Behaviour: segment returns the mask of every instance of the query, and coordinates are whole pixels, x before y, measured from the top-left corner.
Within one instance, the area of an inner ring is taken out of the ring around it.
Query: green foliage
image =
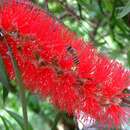
[[[121,18],[128,14],[130,11],[130,0],[129,0],[123,8],[121,12],[118,14],[118,18]]]
[[[130,67],[130,52],[129,50],[127,54],[128,59],[128,63]]]
[[[4,86],[4,88],[5,86],[8,91],[11,90],[11,89],[10,85],[11,87],[10,82],[5,68],[4,63],[0,54],[0,75],[1,73],[0,77],[1,81]]]
[[[22,129],[23,130],[24,130],[24,122],[23,118],[14,112],[10,111],[11,110],[6,110],[6,111],[11,117],[15,119],[18,124],[19,124]],[[33,130],[32,126],[31,125],[30,123],[29,126],[28,130]]]
[[[12,89],[8,76],[5,68],[4,63],[1,56],[0,54],[0,80],[3,85],[3,101],[4,103],[8,95],[9,91],[13,90]]]
[[[5,130],[9,130],[9,127],[6,121],[5,117],[4,117],[0,115],[1,120],[2,120],[5,127]]]

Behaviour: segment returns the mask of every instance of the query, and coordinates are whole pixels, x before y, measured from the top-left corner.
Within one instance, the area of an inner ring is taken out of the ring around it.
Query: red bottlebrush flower
[[[81,111],[85,113],[91,117],[103,123],[107,123],[108,121],[109,126],[114,125],[117,127],[125,120],[128,115],[128,109],[126,112],[122,105],[125,97],[129,96],[123,92],[125,91],[130,83],[129,77],[129,71],[125,70],[122,65],[97,52],[93,45],[89,43],[85,43],[82,39],[77,38],[75,34],[70,32],[69,30],[53,18],[47,14],[44,10],[40,9],[34,5],[27,1],[5,0],[2,4],[0,11],[0,53],[4,61],[9,75],[11,79],[15,77],[12,65],[10,59],[8,55],[8,50],[5,44],[5,38],[12,51],[14,56],[17,62],[21,72],[24,84],[25,84],[26,88],[33,92],[38,92],[41,96],[46,97],[50,97],[51,102],[60,108],[60,109],[65,110],[69,113],[75,113],[75,111]]]

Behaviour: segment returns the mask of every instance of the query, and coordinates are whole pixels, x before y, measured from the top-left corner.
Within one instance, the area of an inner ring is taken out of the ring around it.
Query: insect
[[[42,58],[41,57],[38,53],[39,52],[33,52],[33,53],[35,57],[35,61],[32,63],[36,66],[41,67],[45,67],[49,65],[47,61],[46,61]]]
[[[76,50],[70,45],[68,46],[67,47],[67,53],[68,51],[71,56],[72,56],[74,64],[77,65],[80,63]]]
[[[100,97],[98,103],[99,101],[100,105],[106,107],[113,104],[116,105],[120,105],[122,103],[122,99],[118,97],[114,97],[111,99],[109,99],[105,97],[102,96]]]
[[[64,73],[64,72],[60,66],[59,67],[58,61],[56,57],[53,57],[51,61],[51,65],[54,69],[58,77],[62,76]]]
[[[76,85],[81,86],[83,86],[85,81],[83,81],[85,80],[78,77],[76,80]]]
[[[14,28],[13,29],[10,33],[9,31],[9,35],[15,39],[16,40],[20,39],[18,40],[21,42],[29,42],[27,41],[35,42],[36,41],[34,37],[33,36],[28,34],[24,35],[20,34],[20,32]]]
[[[124,106],[128,106],[129,108],[130,104],[130,99],[128,98],[122,98],[122,104],[120,105]]]
[[[3,40],[5,38],[5,34],[1,28],[0,29],[0,40]]]

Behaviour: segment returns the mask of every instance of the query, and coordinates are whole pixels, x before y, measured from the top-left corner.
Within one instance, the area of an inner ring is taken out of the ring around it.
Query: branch
[[[79,20],[83,19],[78,15],[77,14],[72,7],[71,8],[68,4],[61,0],[53,0],[55,1],[61,4],[61,5],[68,13],[70,15],[74,18],[79,21]]]

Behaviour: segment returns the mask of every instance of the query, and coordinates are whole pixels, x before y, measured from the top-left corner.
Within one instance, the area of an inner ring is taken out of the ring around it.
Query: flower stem
[[[22,79],[19,68],[17,64],[17,62],[14,57],[11,49],[10,46],[9,46],[7,41],[5,37],[4,40],[6,44],[8,51],[8,53],[10,57],[11,61],[13,65],[14,70],[16,78],[16,81],[20,89],[19,91],[21,100],[23,114],[24,122],[24,128],[25,130],[29,130],[28,127],[29,129],[28,124],[28,119],[27,110],[27,106],[25,94],[24,85],[22,81]]]

